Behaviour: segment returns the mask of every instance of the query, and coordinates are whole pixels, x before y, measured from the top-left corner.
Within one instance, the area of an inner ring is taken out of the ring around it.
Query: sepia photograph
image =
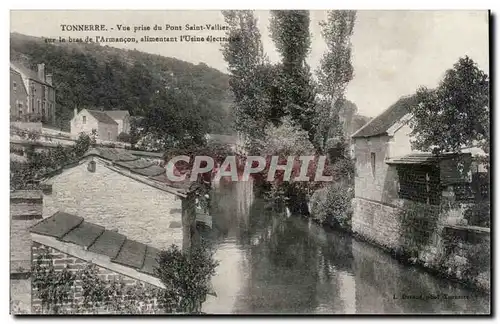
[[[10,144],[10,315],[24,315],[354,315],[492,315],[490,213],[490,54],[491,12],[485,10],[139,10],[10,10]]]

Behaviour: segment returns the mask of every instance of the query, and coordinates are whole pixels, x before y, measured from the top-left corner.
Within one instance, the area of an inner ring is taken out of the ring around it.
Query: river
[[[368,244],[336,231],[327,231],[318,225],[299,216],[290,216],[266,210],[264,202],[254,197],[251,183],[240,182],[214,188],[212,204],[213,228],[201,233],[215,247],[215,257],[220,263],[212,281],[217,297],[209,296],[203,306],[203,312],[221,314],[385,314],[456,314],[489,313],[490,298],[467,289],[456,283],[433,276],[415,267],[402,265],[387,254]]]

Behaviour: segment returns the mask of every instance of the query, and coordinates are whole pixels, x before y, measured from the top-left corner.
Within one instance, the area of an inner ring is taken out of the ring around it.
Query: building
[[[32,246],[27,252],[31,251],[31,263],[35,264],[39,259],[46,263],[50,262],[56,271],[69,267],[71,271],[83,270],[90,264],[96,267],[98,277],[102,280],[107,281],[115,280],[124,283],[127,288],[163,289],[165,287],[155,274],[156,260],[160,251],[153,247],[128,238],[122,234],[99,225],[89,222],[78,216],[61,212],[57,213],[39,222],[30,229]],[[142,309],[137,309],[137,313],[153,313],[158,312],[157,302],[153,295],[143,300],[135,300],[134,303]],[[79,279],[70,289],[69,296],[72,304],[77,305],[82,303],[85,287]],[[32,283],[31,309],[30,313],[36,314],[41,312],[41,301],[36,294],[35,287]],[[101,313],[110,313],[110,309],[101,309]],[[93,313],[100,310],[92,309]]]
[[[97,139],[104,141],[116,141],[119,133],[118,130],[118,123],[105,112],[97,110],[83,109],[79,111],[75,108],[74,112],[74,116],[71,120],[71,135],[75,137],[82,133],[91,134],[94,130],[97,135]]]
[[[22,121],[41,121],[55,124],[56,109],[55,90],[52,81],[52,74],[45,74],[45,63],[38,64],[36,72],[29,69],[19,63],[10,62],[11,78],[10,83],[11,99],[11,116]]]
[[[23,81],[22,75],[11,67],[10,70],[10,112],[11,120],[22,120],[23,116],[27,115],[28,109],[28,92],[26,87]]]
[[[449,199],[461,203],[467,203],[475,199],[471,188],[486,170],[475,158],[485,152],[477,149],[464,149],[462,154],[444,154],[437,156],[427,152],[417,152],[411,148],[411,128],[408,122],[411,118],[410,107],[416,103],[416,98],[411,96],[402,98],[378,116],[373,119],[352,135],[355,164],[355,195],[353,206],[352,230],[364,238],[391,249],[396,249],[400,247],[401,221],[397,214],[400,207],[408,201],[437,206]],[[442,222],[463,222],[464,214],[459,212],[453,214],[454,219],[447,219]],[[473,190],[485,198],[488,194],[481,190]]]
[[[133,240],[161,249],[167,248],[173,244],[188,248],[196,231],[196,205],[197,183],[168,181],[165,169],[153,162],[138,157],[122,149],[98,147],[89,150],[79,162],[67,166],[61,170],[56,170],[42,179],[42,184],[48,188],[44,192],[44,204],[43,217],[47,218],[59,211],[83,217],[87,221],[118,231]]]
[[[129,134],[130,132],[130,115],[128,111],[124,110],[108,110],[104,112],[118,123],[118,134],[124,133]]]

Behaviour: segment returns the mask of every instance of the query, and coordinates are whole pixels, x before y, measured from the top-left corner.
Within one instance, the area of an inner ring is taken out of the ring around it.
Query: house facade
[[[74,116],[71,120],[71,136],[77,137],[81,133],[91,134],[95,131],[99,140],[108,141],[116,141],[119,133],[118,130],[118,123],[103,111],[84,109],[78,111],[75,107]]]
[[[45,63],[38,64],[36,72],[29,69],[18,63],[11,62],[10,66],[11,72],[11,80],[10,84],[11,98],[11,116],[23,121],[34,121],[39,120],[50,123],[55,123],[56,110],[55,89],[52,82],[52,75],[45,72]],[[16,103],[12,98],[13,91],[17,100],[17,108],[13,109]],[[22,98],[25,92],[27,95],[24,104]],[[22,110],[20,106],[21,102],[23,105]],[[18,76],[21,76],[20,81]]]
[[[159,249],[165,249],[174,244],[187,248],[191,241],[192,226],[195,226],[196,210],[193,206],[195,200],[192,196],[191,183],[168,183],[165,168],[120,149],[97,147],[90,150],[79,162],[64,169],[57,174],[48,176],[43,182],[51,190],[45,190],[43,216],[48,217],[59,211],[83,217],[87,221],[115,230],[132,239]]]
[[[10,71],[10,113],[11,119],[16,120],[21,120],[28,112],[28,94],[27,89],[23,81],[22,76],[19,72],[15,70],[11,66]]]
[[[104,111],[107,115],[111,117],[118,125],[118,134],[123,133],[129,134],[130,132],[130,115],[128,111],[122,110],[107,110],[109,111]]]
[[[355,164],[355,195],[353,206],[352,231],[373,242],[390,249],[398,249],[401,244],[401,219],[398,213],[405,202],[414,202],[437,206],[451,199],[456,202],[466,204],[474,199],[469,191],[462,189],[471,187],[472,180],[477,174],[486,171],[475,161],[476,153],[483,154],[474,150],[465,150],[460,154],[443,154],[438,157],[430,153],[413,150],[411,146],[411,128],[408,123],[410,117],[410,107],[416,103],[416,98],[412,96],[402,98],[381,114],[373,119],[352,135]],[[464,222],[463,210],[445,215],[441,222],[450,223]]]

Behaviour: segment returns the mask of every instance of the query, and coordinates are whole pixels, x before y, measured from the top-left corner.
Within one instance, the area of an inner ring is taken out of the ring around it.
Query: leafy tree
[[[435,153],[448,152],[457,152],[465,146],[480,145],[487,153],[489,149],[489,122],[489,77],[477,65],[473,60],[466,56],[461,58],[454,64],[453,68],[448,70],[437,88],[433,90],[423,87],[418,90],[416,96],[418,104],[411,107],[412,118],[410,124],[413,130],[412,134],[415,138],[412,144],[416,149],[423,150],[432,149]]]
[[[281,64],[277,66],[278,71],[277,76],[278,85],[274,94],[274,103],[309,133],[310,140],[314,137],[316,128],[314,115],[315,115],[314,107],[315,89],[312,81],[310,69],[306,62],[306,59],[309,53],[311,44],[309,26],[310,22],[309,11],[295,10],[275,10],[271,12],[271,19],[270,24],[271,36],[282,59]]]
[[[234,100],[235,129],[253,137],[259,136],[267,125],[270,112],[270,105],[268,93],[272,88],[272,83],[274,79],[272,67],[264,54],[260,32],[257,26],[257,20],[251,10],[229,10],[221,12],[229,28],[225,35],[236,40],[222,44],[222,52],[230,73],[229,84]]]
[[[269,172],[272,156],[278,156],[278,164],[282,165],[286,164],[288,156],[315,156],[316,151],[313,145],[309,140],[308,132],[292,121],[291,117],[288,116],[283,118],[280,126],[269,126],[266,130],[264,139],[258,142],[259,146],[257,149],[267,160],[266,167],[262,173],[262,178],[266,179]],[[314,181],[316,172],[318,165],[318,160],[316,156],[309,164],[307,175],[311,181],[284,181],[284,171],[277,171],[275,177],[270,183],[270,190],[267,194],[269,199],[277,205],[286,205],[294,213],[308,215],[307,200],[312,191],[321,186],[321,182]],[[290,180],[292,180],[299,176],[301,169],[301,161],[296,157],[293,165]],[[330,175],[329,167],[325,166],[324,175]],[[257,181],[262,180],[257,176]]]
[[[210,250],[203,246],[193,246],[188,253],[184,253],[176,246],[174,245],[165,251],[161,251],[158,261],[158,266],[155,271],[166,288],[162,293],[159,300],[166,312],[171,313],[179,312],[196,313],[201,313],[201,304],[205,301],[207,294],[211,292],[210,281],[215,272],[218,262],[213,259],[213,254]]]
[[[167,89],[160,92],[153,97],[152,102],[152,109],[150,109],[142,122],[144,127],[143,134],[151,136],[153,141],[159,142],[160,148],[175,147],[181,147],[193,145],[203,145],[205,134],[209,131],[206,122],[207,116],[201,113],[205,106],[209,104],[205,99],[198,99],[189,93],[179,94],[173,89]]]
[[[356,11],[337,10],[328,11],[326,21],[322,21],[320,24],[322,31],[321,33],[327,45],[327,50],[324,54],[320,62],[320,68],[316,71],[318,78],[318,87],[320,95],[320,104],[317,105],[318,129],[317,135],[315,141],[321,150],[325,150],[328,138],[339,135],[343,133],[339,114],[342,114],[344,109],[353,109],[352,105],[344,100],[344,95],[347,84],[353,79],[353,68],[351,62],[351,44],[350,39],[353,33],[356,16]]]

